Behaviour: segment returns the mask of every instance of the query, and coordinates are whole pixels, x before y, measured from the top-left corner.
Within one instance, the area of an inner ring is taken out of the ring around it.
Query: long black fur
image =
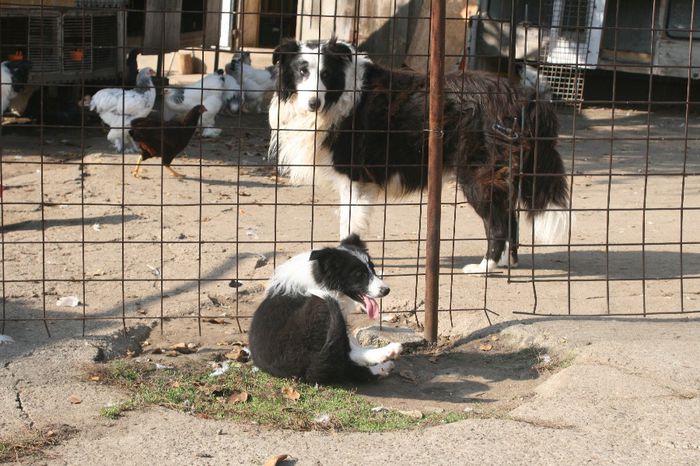
[[[443,165],[446,171],[454,171],[466,198],[484,222],[488,240],[487,258],[498,261],[508,240],[512,256],[517,261],[517,224],[515,212],[519,196],[531,217],[552,204],[564,209],[567,205],[568,191],[563,162],[555,147],[558,134],[557,117],[551,104],[535,100],[535,92],[497,75],[483,72],[468,71],[445,76],[445,88]],[[385,186],[397,174],[406,193],[423,189],[427,186],[428,120],[427,76],[404,70],[391,70],[369,62],[364,68],[362,89],[354,110],[326,133],[322,143],[332,153],[334,169],[354,181]],[[343,71],[353,52],[348,46],[332,39],[323,46],[323,66],[330,71],[322,80],[329,90],[324,111],[337,100],[337,95],[347,85],[333,76],[345,76]],[[279,69],[278,94],[281,101],[288,101],[295,91],[294,60],[301,47],[294,41],[285,41],[276,49],[273,59]],[[277,152],[274,136],[269,150]]]
[[[368,368],[357,365],[349,359],[350,347],[345,320],[337,301],[330,298],[323,299],[317,296],[287,295],[276,295],[267,298],[261,303],[254,315],[250,330],[249,343],[255,365],[265,372],[278,377],[297,377],[310,383],[367,382],[376,378]]]
[[[297,377],[311,383],[367,382],[378,378],[369,369],[353,362],[349,356],[351,351],[346,322],[338,302],[333,298],[306,294],[299,290],[292,292],[272,287],[254,314],[249,333],[249,345],[254,362],[261,370],[279,377]],[[371,260],[363,261],[349,251],[359,252],[366,255],[367,248],[357,235],[351,235],[341,242],[341,248],[325,248],[310,252],[309,259],[313,278],[320,288],[340,293],[356,301],[361,301],[375,272]],[[301,269],[297,273],[306,273]]]

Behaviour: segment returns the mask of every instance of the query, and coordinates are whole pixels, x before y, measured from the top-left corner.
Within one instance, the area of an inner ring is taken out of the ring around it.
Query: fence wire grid
[[[462,266],[481,263],[487,240],[482,222],[453,178],[445,177],[440,187],[439,225],[432,224],[425,190],[395,197],[385,189],[365,205],[373,207],[365,240],[375,263],[393,290],[382,302],[382,322],[423,328],[426,280],[439,279],[437,307],[441,332],[513,318],[513,314],[571,316],[639,316],[700,313],[700,125],[698,105],[700,19],[692,0],[474,0],[446,3],[444,56],[431,57],[431,13],[439,2],[426,0],[249,0],[109,0],[21,1],[0,2],[0,44],[3,66],[12,71],[27,60],[33,66],[27,76],[3,69],[3,120],[0,136],[1,333],[10,335],[25,327],[68,328],[84,333],[157,320],[164,331],[180,322],[202,335],[210,325],[230,324],[231,332],[244,332],[274,268],[296,253],[338,243],[339,216],[348,207],[322,176],[332,165],[314,165],[314,183],[296,184],[267,152],[272,137],[267,110],[279,85],[272,52],[285,38],[321,42],[335,36],[382,67],[428,76],[432,59],[441,60],[446,74],[487,72],[503,82],[534,88],[534,100],[554,107],[559,126],[558,145],[571,195],[564,209],[572,222],[564,241],[551,245],[535,244],[525,210],[516,202],[508,208],[519,221],[519,262],[481,274],[463,274]],[[196,127],[195,134],[169,167],[185,176],[174,177],[158,158],[141,164],[141,177],[131,176],[140,156],[127,142],[117,151],[107,139],[130,129],[129,117],[108,125],[89,105],[101,89],[124,89],[115,100],[125,106],[138,82],[137,70],[152,67],[155,103],[145,111],[160,134],[160,150]],[[420,128],[406,127],[392,113],[378,134],[421,133],[425,141],[422,168],[428,167],[428,86],[411,93],[423,99]],[[211,107],[198,123],[181,123],[174,132],[162,120],[183,114],[199,103]],[[524,146],[511,139],[509,168],[517,167]],[[438,247],[440,256],[434,271],[426,270],[426,250]],[[390,83],[386,91],[390,102],[408,97]],[[427,241],[429,227],[438,228],[439,241]],[[470,92],[465,85],[457,91],[445,89],[443,97]],[[359,102],[363,89],[346,90]],[[441,134],[457,131],[447,122]],[[534,130],[529,143],[542,144]],[[512,169],[509,182],[523,175]]]

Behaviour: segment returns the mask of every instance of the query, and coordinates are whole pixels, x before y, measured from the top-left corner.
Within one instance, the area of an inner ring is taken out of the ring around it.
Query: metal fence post
[[[430,343],[437,342],[438,322],[439,285],[440,249],[440,232],[443,142],[443,95],[445,30],[445,0],[431,0],[430,45],[429,57],[430,61],[429,92],[428,189],[426,255],[425,315],[424,328],[424,336]]]

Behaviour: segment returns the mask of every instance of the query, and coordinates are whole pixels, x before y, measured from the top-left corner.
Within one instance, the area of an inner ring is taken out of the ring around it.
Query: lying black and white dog
[[[379,318],[379,309],[376,299],[386,296],[390,290],[376,274],[365,244],[355,235],[351,235],[334,248],[326,248],[297,255],[276,269],[267,289],[265,298],[254,314],[250,329],[249,340],[251,355],[256,366],[268,373],[280,377],[298,377],[310,383],[365,382],[387,374],[394,368],[393,360],[403,351],[400,343],[393,343],[377,349],[363,348],[349,336],[343,311],[353,310],[357,302],[361,304],[371,319]]]
[[[427,177],[427,80],[425,75],[403,70],[389,70],[373,63],[367,56],[357,53],[350,45],[333,39],[322,42],[285,41],[274,51],[273,62],[278,68],[277,92],[270,105],[269,120],[272,130],[269,156],[289,172],[292,183],[328,183],[340,194],[340,238],[350,233],[366,234],[369,226],[371,206],[387,193],[391,196],[399,196],[425,188]],[[535,242],[552,244],[564,240],[569,232],[568,189],[563,162],[555,147],[558,129],[557,117],[551,104],[535,100],[535,90],[487,73],[470,71],[445,77],[444,137],[444,174],[454,175],[468,201],[483,220],[488,241],[487,251],[482,263],[464,266],[465,273],[484,273],[509,262],[505,250],[510,250],[510,266],[517,266],[518,228],[515,207],[520,203],[534,220]]]

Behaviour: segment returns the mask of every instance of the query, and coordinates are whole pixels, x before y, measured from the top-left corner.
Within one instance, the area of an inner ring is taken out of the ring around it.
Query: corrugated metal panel
[[[88,71],[92,70],[92,60],[93,56],[92,47],[92,16],[65,16],[63,24],[63,67],[64,71]]]
[[[33,15],[29,17],[28,58],[33,63],[33,67],[32,71],[35,73],[60,71],[60,64],[59,35],[60,31],[58,14],[54,12],[44,11],[42,15]]]

